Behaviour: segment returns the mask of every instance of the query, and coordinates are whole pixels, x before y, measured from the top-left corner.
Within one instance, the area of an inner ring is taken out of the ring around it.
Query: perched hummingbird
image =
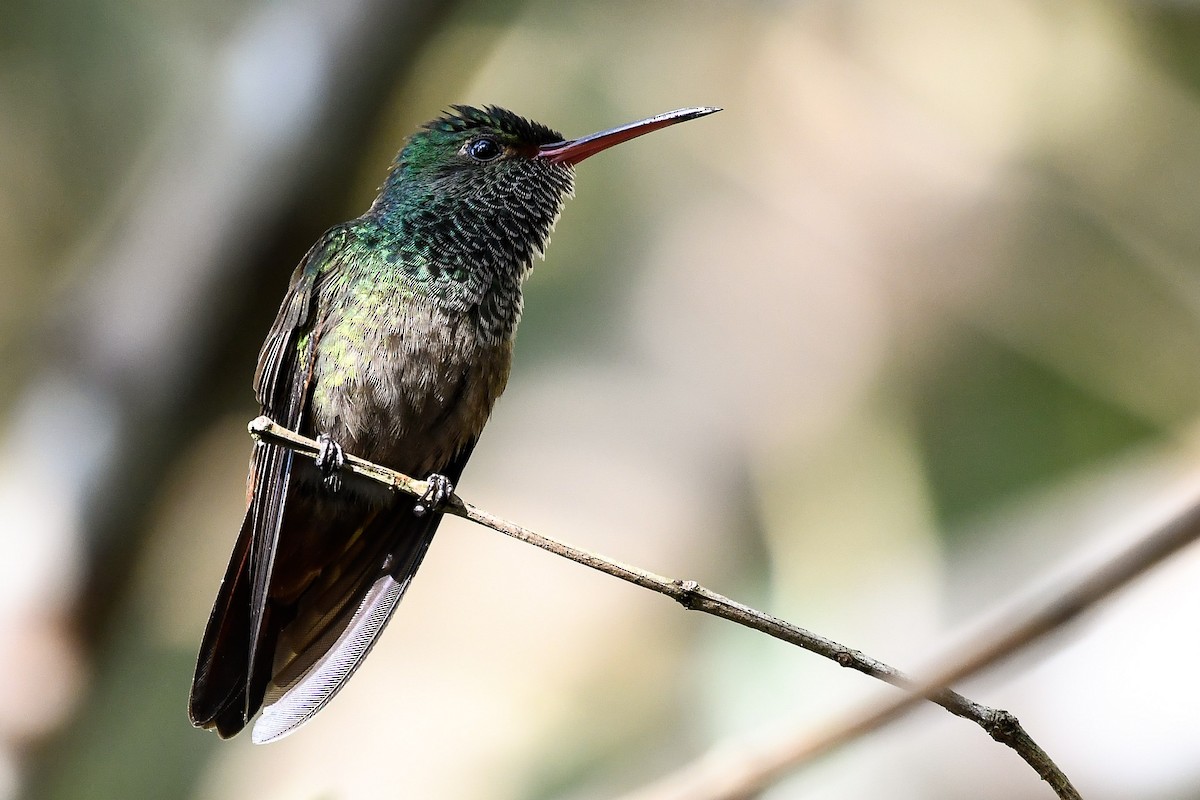
[[[448,498],[509,375],[514,334],[522,311],[522,285],[573,189],[575,164],[602,150],[654,130],[716,112],[716,108],[686,108],[574,140],[501,108],[456,106],[409,137],[367,214],[327,230],[296,269],[260,355],[253,385],[264,414],[283,426],[317,438],[322,448],[313,462],[279,446],[258,442],[251,461],[246,515],[202,641],[189,703],[192,724],[231,738],[266,704],[253,730],[254,742],[269,742],[291,733],[324,707],[360,665],[396,608],[429,546]],[[340,475],[345,451],[430,482],[422,498],[397,495],[354,475]]]

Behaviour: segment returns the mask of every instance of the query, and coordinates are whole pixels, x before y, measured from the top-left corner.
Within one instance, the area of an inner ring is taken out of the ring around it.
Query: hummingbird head
[[[566,198],[573,192],[574,166],[539,157],[541,147],[564,141],[560,133],[500,107],[452,106],[452,111],[423,125],[400,151],[373,210],[385,223],[398,223],[420,254],[452,274],[469,274],[471,284],[480,290],[501,277],[522,277],[529,270],[534,256],[542,253]]]
[[[421,127],[399,153],[371,213],[387,225],[399,225],[424,264],[437,264],[436,272],[456,277],[457,285],[446,289],[463,307],[501,304],[492,316],[510,318],[513,328],[520,311],[520,283],[531,268],[534,256],[542,254],[566,199],[573,193],[575,165],[595,153],[648,132],[718,111],[714,108],[683,109],[569,141],[556,131],[497,106],[476,107],[457,105],[449,112]]]
[[[463,212],[495,210],[507,205],[524,210],[527,195],[532,191],[539,195],[556,192],[569,193],[574,178],[570,165],[558,165],[538,158],[539,147],[564,140],[562,135],[546,126],[521,117],[505,109],[493,106],[479,108],[456,104],[451,112],[427,123],[410,138],[393,165],[393,175],[399,178],[418,201],[433,199],[454,199],[475,208]]]

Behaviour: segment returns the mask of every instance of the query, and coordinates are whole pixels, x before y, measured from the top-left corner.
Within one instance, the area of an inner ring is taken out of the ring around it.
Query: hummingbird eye
[[[489,137],[482,137],[470,141],[464,148],[467,154],[474,160],[481,163],[489,162],[496,159],[503,153],[503,149],[497,141]]]

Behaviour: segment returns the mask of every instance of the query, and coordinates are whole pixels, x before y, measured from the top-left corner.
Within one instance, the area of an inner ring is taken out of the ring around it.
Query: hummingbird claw
[[[434,473],[427,478],[427,489],[419,498],[413,510],[415,515],[423,516],[430,511],[435,511],[442,507],[454,493],[454,484],[443,475]]]
[[[341,489],[342,483],[341,477],[338,473],[345,464],[345,456],[343,448],[327,434],[320,434],[317,438],[319,449],[314,461],[323,476],[323,483],[328,491],[336,493]]]

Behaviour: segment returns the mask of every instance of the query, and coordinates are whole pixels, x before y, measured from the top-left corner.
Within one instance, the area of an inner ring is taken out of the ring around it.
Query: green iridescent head
[[[480,184],[500,180],[502,176],[525,172],[536,166],[540,174],[547,163],[537,157],[541,146],[564,141],[561,134],[539,123],[533,122],[502,108],[490,106],[481,109],[468,106],[453,106],[453,111],[427,123],[412,137],[397,157],[394,168],[402,179],[424,184],[441,191],[468,192]]]
[[[426,252],[436,260],[450,260],[469,270],[490,277],[493,273],[524,274],[535,254],[541,253],[564,202],[573,190],[574,172],[572,163],[554,161],[540,155],[543,147],[564,141],[560,133],[498,107],[453,106],[453,111],[426,124],[412,135],[396,159],[374,210],[385,222],[400,222],[408,235],[427,242]]]
[[[558,205],[573,185],[573,171],[568,164],[555,164],[538,157],[541,146],[562,141],[562,135],[543,125],[530,121],[502,108],[490,106],[481,109],[467,106],[454,106],[453,111],[427,123],[411,137],[394,162],[389,181],[417,201],[424,201],[433,196],[499,205],[524,205],[531,192],[547,204]]]
[[[509,209],[523,218],[527,213],[553,210],[552,219],[573,187],[575,164],[608,147],[664,127],[719,111],[708,107],[682,109],[573,140],[565,140],[557,131],[497,106],[476,107],[455,105],[452,111],[426,124],[412,136],[396,158],[378,203],[386,210],[450,200],[465,204],[463,210],[472,213]]]
[[[439,276],[429,293],[451,307],[476,310],[487,327],[507,336],[520,314],[520,284],[536,255],[541,254],[567,197],[573,192],[575,165],[597,152],[645,133],[719,110],[710,108],[683,109],[574,140],[565,140],[558,132],[499,107],[452,106],[452,111],[430,122],[414,133],[397,157],[370,214],[385,227],[402,234],[412,258],[406,262],[412,269]]]

